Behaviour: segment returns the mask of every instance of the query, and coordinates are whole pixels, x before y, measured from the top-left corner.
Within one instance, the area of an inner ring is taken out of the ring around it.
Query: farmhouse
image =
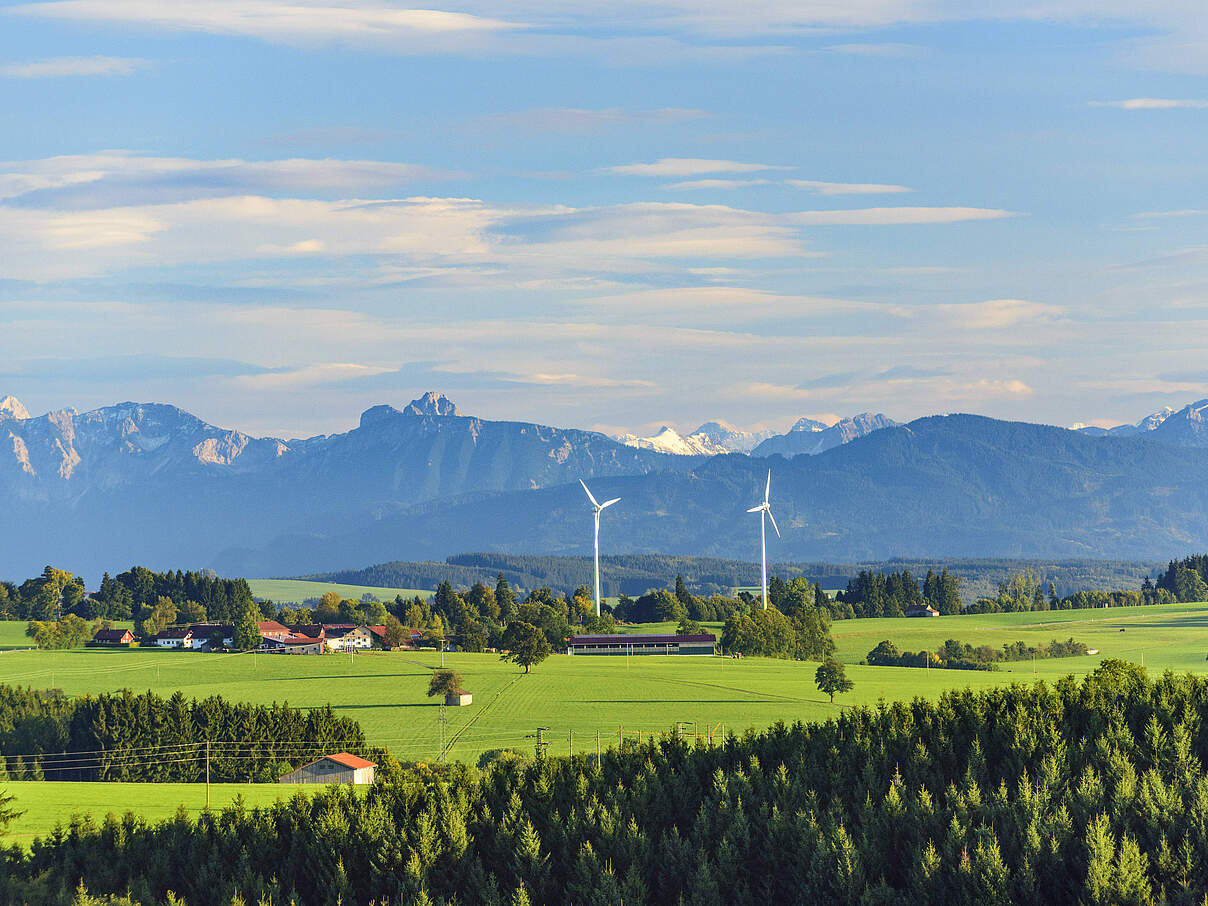
[[[369,784],[373,782],[376,764],[348,753],[331,754],[303,766],[280,778],[280,783],[336,783]]]
[[[153,637],[156,646],[164,648],[192,648],[193,634],[189,628],[170,628],[159,633]]]
[[[283,638],[293,634],[290,628],[276,621],[261,621],[257,623],[258,630],[261,636],[267,638]]]
[[[385,626],[368,626],[349,623],[329,623],[327,624],[300,624],[293,627],[294,634],[305,635],[312,638],[324,638],[328,650],[368,649],[384,646]]]
[[[299,634],[289,634],[283,637],[273,636],[262,636],[261,650],[287,654],[322,654],[326,649],[326,639],[322,637],[316,638]]]
[[[137,641],[137,637],[128,629],[101,629],[96,632],[92,640],[93,644],[98,645],[127,646]]]
[[[937,617],[940,615],[938,611],[929,605],[912,605],[906,608],[905,613],[905,617]]]
[[[592,655],[641,655],[658,654],[713,655],[717,637],[712,634],[693,635],[582,635],[572,637],[568,644],[567,654]]]
[[[212,623],[197,623],[189,626],[194,635],[192,647],[196,649],[211,647],[211,639],[221,638],[221,645],[228,648],[233,646],[235,631],[234,626],[230,624]]]

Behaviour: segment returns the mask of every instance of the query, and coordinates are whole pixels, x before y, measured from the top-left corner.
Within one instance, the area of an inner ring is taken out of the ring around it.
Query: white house
[[[174,628],[165,630],[154,637],[156,646],[164,648],[193,648],[193,632],[189,629]]]

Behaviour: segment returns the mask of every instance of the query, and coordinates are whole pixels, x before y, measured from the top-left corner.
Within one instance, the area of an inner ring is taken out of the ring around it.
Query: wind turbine
[[[761,516],[761,565],[762,587],[762,606],[765,611],[768,605],[768,591],[766,557],[766,532],[764,514],[770,519],[778,538],[781,536],[771,512],[769,499],[770,493],[770,471],[769,469],[765,491],[765,495],[763,503],[747,510],[748,513],[760,512]]]
[[[600,617],[600,602],[601,598],[600,587],[599,552],[599,538],[600,514],[602,510],[618,502],[620,498],[611,499],[601,503],[597,502],[585,483],[580,479],[581,484],[594,509],[594,542],[595,564],[595,583],[594,587],[595,603],[595,616]]]

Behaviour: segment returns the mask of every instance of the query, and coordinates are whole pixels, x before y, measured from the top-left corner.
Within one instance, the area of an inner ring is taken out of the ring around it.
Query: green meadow
[[[230,700],[312,707],[330,704],[340,714],[358,719],[373,743],[387,745],[400,761],[475,760],[485,750],[506,747],[532,749],[539,727],[552,752],[594,751],[597,731],[603,746],[687,723],[703,735],[766,726],[776,721],[823,720],[851,705],[936,696],[948,688],[988,686],[1090,672],[1107,656],[1143,663],[1151,672],[1208,670],[1208,605],[1169,606],[914,619],[873,619],[835,622],[832,634],[856,688],[832,705],[813,685],[814,664],[758,658],[652,656],[612,657],[554,655],[528,674],[490,654],[444,654],[445,665],[460,672],[475,701],[470,706],[444,709],[424,695],[431,672],[443,659],[437,651],[290,656],[145,650],[8,651],[0,654],[0,682],[59,688],[72,695],[127,688],[198,697],[217,693]],[[859,661],[880,641],[887,638],[904,651],[938,647],[945,639],[995,646],[1022,640],[1031,645],[1072,637],[1100,650],[1098,655],[1002,664],[993,672],[860,666]],[[21,635],[20,624],[0,625],[0,641]],[[655,624],[626,630],[662,632],[674,630],[671,624]]]
[[[432,590],[410,589],[353,585],[292,579],[249,579],[248,583],[254,596],[258,598],[271,600],[279,604],[299,604],[311,598],[319,598],[327,592],[335,591],[343,598],[359,600],[368,592],[383,601],[392,601],[398,595],[408,598],[417,595],[426,598],[432,595]]]
[[[170,818],[182,807],[193,817],[205,809],[206,792],[204,784],[88,783],[33,781],[6,781],[2,789],[15,798],[11,806],[23,813],[10,824],[3,838],[5,843],[18,843],[26,847],[35,836],[47,836],[58,823],[66,823],[72,815],[90,816],[98,825],[109,812],[120,815],[128,811],[152,821]],[[239,797],[248,808],[262,806],[301,791],[313,791],[317,786],[230,783],[210,785],[210,807],[215,810],[230,805]]]

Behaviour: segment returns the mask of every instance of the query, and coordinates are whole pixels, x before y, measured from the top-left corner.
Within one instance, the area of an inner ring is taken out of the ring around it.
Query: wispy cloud
[[[894,58],[913,58],[921,56],[925,53],[925,48],[915,44],[886,42],[884,43],[849,43],[826,46],[826,50],[835,53],[860,56]]]
[[[1066,310],[1061,306],[1024,300],[1008,299],[999,299],[973,303],[943,304],[928,307],[925,311],[940,312],[958,327],[981,330],[1005,328],[1021,324],[1052,321],[1064,316]]]
[[[883,225],[944,224],[965,221],[992,220],[1016,216],[1014,212],[1006,210],[965,207],[884,207],[859,209],[801,212],[785,215],[788,221],[803,225]]]
[[[1208,108],[1208,100],[1200,99],[1139,98],[1110,101],[1090,101],[1088,106],[1099,107],[1111,107],[1129,110],[1155,110],[1185,108]]]
[[[793,167],[756,163],[750,163],[727,160],[688,158],[663,158],[650,163],[635,163],[604,168],[604,172],[628,175],[664,177],[683,177],[719,173],[748,173],[773,170],[789,170]]]
[[[799,188],[813,191],[826,196],[872,194],[886,194],[907,193],[913,190],[905,186],[888,184],[831,182],[814,180],[786,179],[786,184]]]
[[[89,207],[162,203],[233,194],[321,194],[380,190],[409,183],[462,178],[463,174],[407,163],[387,161],[296,158],[280,160],[252,161],[237,159],[207,160],[144,156],[118,150],[29,161],[0,162],[0,198],[28,206]]]
[[[1132,217],[1138,219],[1152,219],[1173,218],[1193,216],[1199,216],[1208,214],[1208,209],[1180,209],[1182,210],[1161,211],[1141,212],[1133,214]]]
[[[622,127],[645,126],[671,124],[701,119],[711,116],[704,110],[667,107],[647,110],[628,110],[620,108],[591,109],[585,108],[545,108],[488,114],[469,119],[460,127],[467,130],[484,132],[500,129],[511,129],[527,132],[541,132],[575,134],[589,134]]]
[[[671,183],[662,187],[671,190],[683,190],[734,189],[752,186],[769,184],[771,180],[763,179],[751,179],[747,180],[735,179],[701,179]]]
[[[103,56],[65,57],[48,59],[26,63],[16,63],[0,66],[0,77],[24,79],[35,79],[80,76],[126,76],[147,65],[148,61],[136,58],[123,58]]]

